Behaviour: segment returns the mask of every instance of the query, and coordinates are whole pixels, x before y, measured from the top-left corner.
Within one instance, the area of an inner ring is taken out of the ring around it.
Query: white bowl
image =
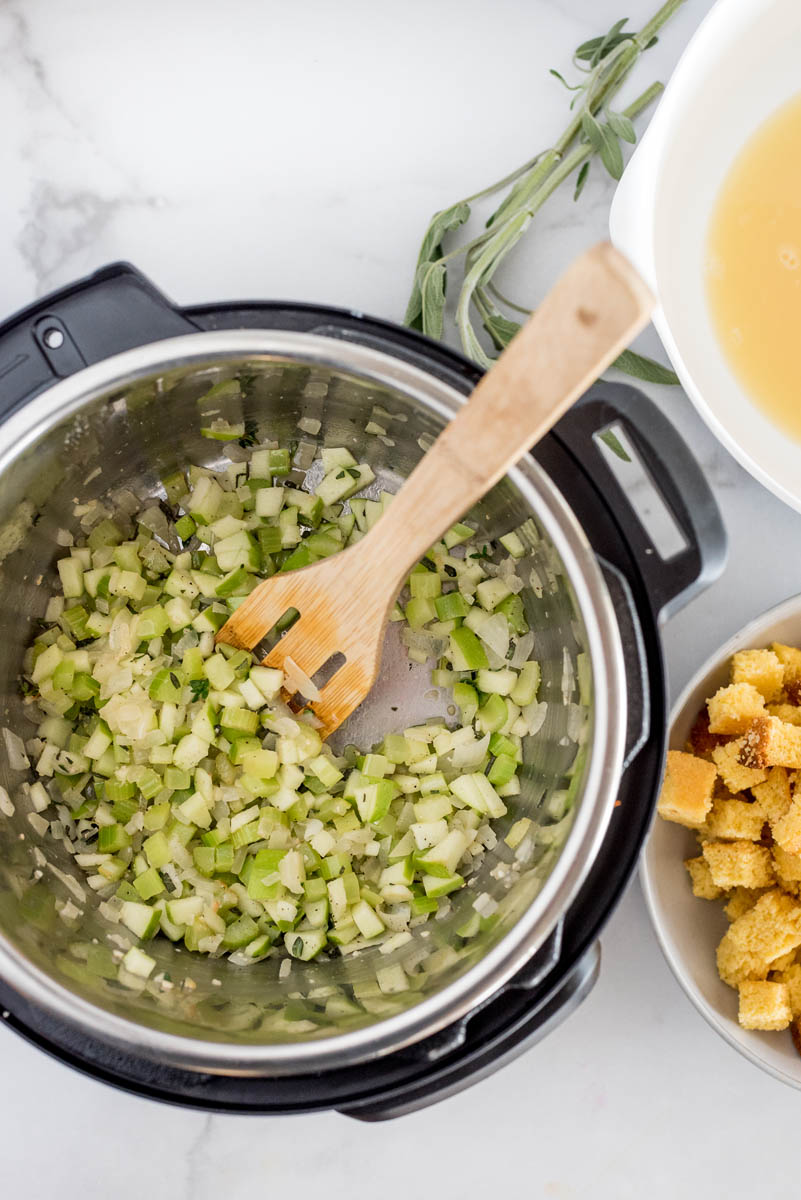
[[[675,976],[693,1003],[718,1033],[754,1063],[786,1083],[801,1089],[801,1056],[795,1051],[789,1031],[763,1032],[742,1029],[737,1021],[738,993],[720,980],[716,966],[716,947],[729,925],[720,902],[702,900],[693,895],[683,860],[698,853],[698,843],[692,831],[656,817],[641,860],[640,872],[647,904],[661,947]],[[707,698],[728,679],[729,658],[739,649],[766,647],[773,641],[801,645],[801,594],[785,601],[753,621],[728,641],[700,670],[676,702],[671,718],[670,749],[684,749],[693,721]]]
[[[610,217],[611,240],[633,261],[655,292],[659,304],[653,321],[684,387],[706,423],[747,470],[789,504],[801,511],[801,445],[768,419],[737,380],[720,346],[708,310],[704,277],[707,232],[711,211],[728,169],[750,135],[774,111],[800,90],[799,53],[801,46],[801,3],[797,0],[718,0],[691,40],[672,77],[661,102],[617,189]]]

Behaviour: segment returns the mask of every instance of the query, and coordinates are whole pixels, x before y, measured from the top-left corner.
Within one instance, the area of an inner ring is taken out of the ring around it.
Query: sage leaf
[[[492,365],[484,343],[491,338],[493,354],[508,343],[517,326],[497,310],[487,294],[494,293],[493,276],[546,202],[572,179],[575,199],[585,187],[594,157],[601,157],[605,171],[619,179],[624,167],[623,142],[635,142],[632,121],[650,106],[664,88],[654,82],[618,114],[610,106],[645,49],[653,45],[658,33],[681,7],[685,0],[659,0],[659,6],[637,33],[629,31],[627,19],[617,20],[604,34],[581,43],[572,59],[581,82],[572,86],[556,68],[550,71],[571,94],[566,106],[574,114],[558,139],[504,178],[434,215],[427,227],[417,260],[405,321],[433,337],[442,335],[450,317],[445,301],[446,285],[456,284],[459,293],[452,323],[466,355],[483,368]],[[672,370],[629,351],[618,359],[619,368],[645,381],[676,383]],[[501,192],[504,197],[486,221],[485,231],[474,238],[447,237],[471,216],[471,206]],[[476,313],[485,326],[479,331],[473,322]]]
[[[431,264],[427,262],[418,263],[415,273],[413,286],[404,317],[404,324],[409,327],[422,330],[422,285],[425,275]]]
[[[443,331],[444,319],[446,272],[446,268],[443,262],[436,262],[429,265],[422,282],[421,293],[421,306],[422,330],[425,335],[434,339],[440,339]]]
[[[582,130],[586,139],[596,152],[601,152],[604,144],[604,137],[602,127],[595,117],[587,110],[582,113],[581,122]]]
[[[582,90],[584,84],[569,85],[561,73],[555,69],[551,68],[550,70],[550,74],[560,81],[567,90],[572,91],[577,91]]]
[[[442,240],[447,233],[454,231],[467,221],[470,216],[470,205],[465,202],[461,202],[435,215],[425,235],[419,257],[419,261],[433,261],[442,256]]]
[[[636,133],[632,121],[622,113],[609,112],[608,117],[609,125],[616,135],[632,145],[636,142]]]
[[[599,150],[599,155],[609,174],[616,180],[622,176],[624,165],[622,152],[619,140],[608,124],[601,126],[602,144]]]
[[[610,29],[606,35],[591,39],[581,44],[574,53],[574,61],[587,62],[590,69],[595,67],[621,42],[632,39],[633,34],[626,32],[622,32],[629,18],[623,18],[615,23]]]
[[[499,350],[503,350],[518,332],[521,327],[520,323],[508,319],[501,314],[495,313],[485,317],[483,323],[493,342]]]
[[[606,430],[598,435],[601,441],[603,441],[618,458],[625,462],[632,462],[630,457],[615,434],[612,430]]]
[[[582,192],[589,174],[590,166],[590,162],[585,162],[581,167],[577,176],[574,194],[574,201],[577,201]]]
[[[679,385],[679,378],[672,369],[647,356],[639,354],[631,350],[624,350],[618,357],[612,365],[622,372],[632,377],[643,381],[671,386]]]
[[[412,290],[403,323],[417,329],[423,328],[423,309],[422,286],[431,265],[443,255],[442,241],[447,233],[454,231],[466,222],[470,215],[470,205],[463,201],[437,213],[432,219],[426,231],[418,257],[418,261]]]

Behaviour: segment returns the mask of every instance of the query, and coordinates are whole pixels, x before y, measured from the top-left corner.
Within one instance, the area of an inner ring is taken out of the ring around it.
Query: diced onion
[[[30,761],[26,753],[23,741],[17,734],[7,728],[3,728],[2,733],[7,756],[8,766],[14,771],[27,770],[30,766]]]

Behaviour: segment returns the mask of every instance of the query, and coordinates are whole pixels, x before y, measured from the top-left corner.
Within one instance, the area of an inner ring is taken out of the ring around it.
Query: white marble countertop
[[[568,68],[571,49],[621,15],[612,0],[338,0],[290,4],[274,0],[140,0],[133,4],[77,0],[0,0],[0,316],[113,259],[130,259],[179,303],[247,297],[292,298],[352,306],[395,320],[402,316],[419,238],[430,213],[507,171],[560,130],[567,104],[548,67]],[[0,1193],[26,1200],[42,1197],[240,1197],[322,1186],[329,1197],[401,1197],[420,1189],[447,1198],[504,1185],[508,1195],[665,1200],[679,1194],[749,1196],[770,1178],[775,1197],[797,1192],[796,1126],[800,1097],[742,1060],[707,1028],[668,973],[634,884],[604,934],[601,980],[582,1008],[546,1041],[491,1078],[433,1110],[374,1128],[330,1114],[292,1119],[211,1117],[157,1106],[82,1079],[0,1028]],[[751,616],[801,588],[801,563],[787,550],[801,534],[801,520],[745,475],[706,431],[681,393],[655,388],[650,392],[694,446],[712,482],[731,534],[730,561],[723,579],[669,623],[664,635],[674,690],[715,646]],[[519,295],[536,295],[572,253],[604,233],[611,188],[597,173],[578,204],[558,203],[545,215],[511,276]],[[667,75],[710,0],[689,0],[636,76],[641,86]],[[626,10],[637,26],[655,7],[654,0],[633,0]],[[656,338],[648,332],[641,344],[656,353]]]

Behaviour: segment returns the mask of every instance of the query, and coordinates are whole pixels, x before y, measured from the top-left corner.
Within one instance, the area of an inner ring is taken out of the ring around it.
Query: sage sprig
[[[418,257],[405,323],[439,340],[445,331],[447,285],[451,274],[459,265],[461,276],[454,320],[464,351],[484,368],[492,363],[492,354],[483,346],[475,321],[477,316],[494,350],[500,352],[521,326],[509,312],[529,312],[500,294],[493,281],[497,270],[526,232],[543,204],[573,175],[573,195],[577,200],[585,185],[593,162],[597,160],[613,178],[620,179],[624,166],[623,144],[636,142],[635,119],[663,90],[661,83],[653,83],[629,106],[617,112],[611,103],[643,52],[655,44],[658,32],[686,0],[667,0],[637,34],[627,29],[627,18],[617,21],[606,33],[581,44],[573,54],[573,65],[584,77],[571,84],[555,68],[550,71],[572,94],[570,122],[553,146],[541,152],[502,179],[434,215],[426,231]],[[628,350],[614,364],[638,379],[661,383],[678,383],[676,375],[662,364]],[[469,219],[475,203],[506,192],[477,236],[452,246],[453,236]]]

